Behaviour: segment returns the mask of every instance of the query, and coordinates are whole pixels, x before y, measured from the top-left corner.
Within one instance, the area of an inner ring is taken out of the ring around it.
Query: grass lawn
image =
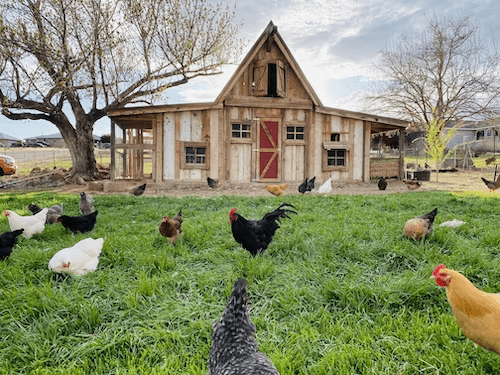
[[[95,229],[91,233],[74,235],[58,224],[46,226],[45,231],[28,240],[21,237],[9,259],[0,263],[0,374],[206,374],[211,341],[212,323],[220,318],[236,278],[241,277],[248,279],[251,319],[256,325],[259,348],[269,356],[281,374],[500,374],[500,357],[468,342],[456,324],[445,294],[428,276],[440,262],[463,273],[482,290],[500,292],[500,201],[495,194],[472,195],[419,191],[381,196],[319,196],[178,198],[134,196],[94,196],[94,204],[99,213]],[[299,214],[284,220],[268,250],[254,259],[233,240],[228,219],[229,210],[235,206],[246,219],[260,218],[283,201],[294,204]],[[56,281],[46,265],[53,254],[87,237],[106,238],[97,271],[78,278]],[[0,206],[26,215],[28,202],[46,206],[63,202],[65,214],[78,215],[78,194],[31,193],[20,195],[0,195]],[[428,240],[415,243],[400,237],[406,219],[428,212],[435,207],[439,209],[433,234]],[[157,230],[162,216],[176,214],[181,206],[184,214],[183,232],[174,247]],[[468,222],[460,228],[441,228],[438,224],[455,218]],[[9,230],[7,219],[1,216],[0,234]]]

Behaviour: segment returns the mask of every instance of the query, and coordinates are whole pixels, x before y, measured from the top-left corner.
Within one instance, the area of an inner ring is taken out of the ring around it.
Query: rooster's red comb
[[[445,268],[447,267],[443,264],[439,264],[434,270],[432,274],[433,276],[437,277],[440,270]]]
[[[237,210],[237,208],[233,208],[230,212],[229,215],[231,216],[235,214]]]

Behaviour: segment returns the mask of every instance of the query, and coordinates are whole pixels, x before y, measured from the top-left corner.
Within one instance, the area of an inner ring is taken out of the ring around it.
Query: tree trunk
[[[86,118],[82,119],[77,119],[75,128],[70,124],[66,123],[57,125],[68,148],[72,159],[72,167],[71,174],[73,179],[77,182],[93,180],[98,177],[97,163],[96,162],[94,152],[93,129],[93,123]]]

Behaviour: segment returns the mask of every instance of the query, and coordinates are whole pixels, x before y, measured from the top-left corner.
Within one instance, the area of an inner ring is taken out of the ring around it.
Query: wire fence
[[[67,148],[10,148],[0,148],[0,154],[6,155],[14,158],[15,162],[19,169],[19,173],[24,174],[29,173],[34,168],[38,167],[42,169],[47,168],[60,167],[68,169],[72,166],[71,154]],[[107,165],[110,163],[110,150],[95,149],[95,159],[98,164]]]

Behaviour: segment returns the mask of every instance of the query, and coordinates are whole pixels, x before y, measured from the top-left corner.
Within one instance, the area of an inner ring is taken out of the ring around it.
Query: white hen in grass
[[[24,229],[23,236],[28,239],[35,233],[42,233],[45,227],[46,218],[47,216],[48,208],[44,208],[39,212],[35,215],[31,216],[22,216],[10,210],[4,210],[4,214],[8,219],[11,231],[14,231],[20,229]]]
[[[325,181],[325,183],[321,185],[318,189],[318,191],[320,194],[324,194],[328,193],[332,190],[331,179],[330,177],[329,179]]]
[[[53,256],[49,262],[49,269],[55,272],[59,273],[63,272],[72,275],[83,275],[97,269],[99,258],[103,245],[104,238],[93,239],[89,238],[77,242],[74,246],[60,250]]]

